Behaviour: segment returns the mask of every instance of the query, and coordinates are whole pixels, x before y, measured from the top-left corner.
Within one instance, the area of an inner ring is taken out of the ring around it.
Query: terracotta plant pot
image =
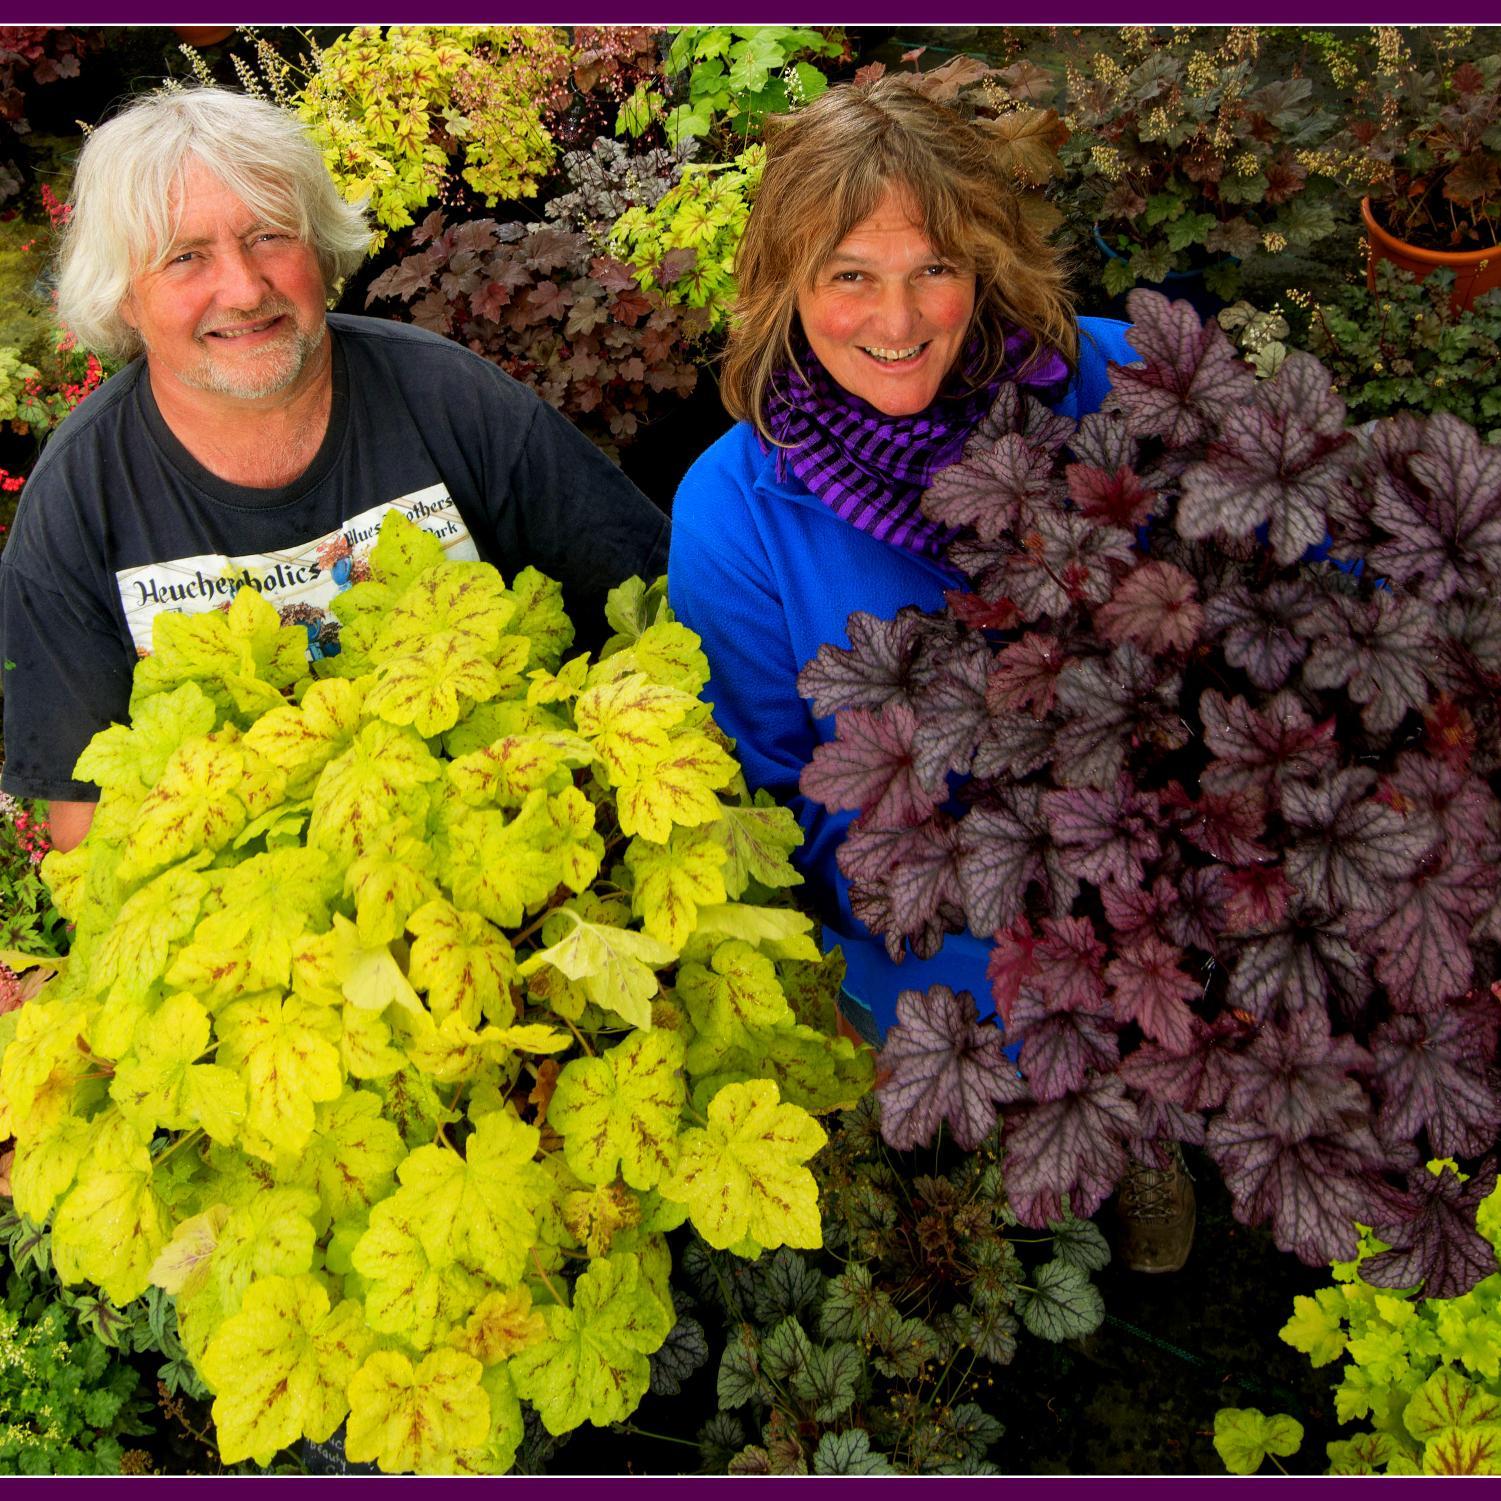
[[[173,28],[182,41],[196,48],[211,46],[223,41],[237,29],[233,26],[201,26],[177,26]]]
[[[1421,280],[1434,270],[1449,269],[1456,275],[1451,297],[1451,307],[1457,313],[1469,307],[1477,297],[1501,286],[1501,245],[1464,252],[1447,252],[1423,248],[1397,238],[1379,224],[1373,214],[1369,197],[1361,200],[1361,214],[1369,237],[1368,288],[1375,290],[1376,269],[1380,261],[1387,260]]]

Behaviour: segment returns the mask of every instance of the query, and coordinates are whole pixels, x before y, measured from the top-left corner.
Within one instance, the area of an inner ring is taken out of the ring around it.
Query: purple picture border
[[[1201,24],[1318,25],[1416,24],[1414,0],[1246,0],[1209,19],[1214,7],[1197,0],[1063,0],[1051,14],[1035,5],[987,3],[983,0],[947,0],[931,8],[914,0],[824,0],[812,5],[795,0],[615,0],[449,0],[431,10],[403,0],[374,4],[350,0],[101,0],[0,0],[0,21],[77,25],[254,23],[264,25],[334,25],[438,19],[445,23],[657,24],[662,26],[709,22],[869,25],[1039,25]],[[1501,23],[1497,0],[1441,0],[1421,25]]]

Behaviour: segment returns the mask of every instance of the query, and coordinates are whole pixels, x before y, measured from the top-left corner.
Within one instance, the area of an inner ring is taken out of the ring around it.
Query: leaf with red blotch
[[[1054,488],[1052,458],[1036,450],[1019,434],[1006,434],[992,447],[971,453],[943,469],[922,496],[921,507],[926,517],[949,527],[971,527],[984,542],[1017,532],[1051,497]]]
[[[1370,1072],[1372,1057],[1348,1035],[1330,1036],[1327,1019],[1306,1012],[1291,1025],[1264,1024],[1246,1048],[1226,1061],[1231,1084],[1224,1107],[1235,1118],[1261,1120],[1287,1145],[1339,1129],[1351,1119],[1364,1119],[1370,1115],[1370,1099],[1352,1074]]]
[[[1388,1166],[1388,1157],[1363,1121],[1355,1121],[1336,1132],[1288,1144],[1276,1128],[1258,1120],[1241,1120],[1223,1113],[1210,1122],[1205,1143],[1231,1194],[1235,1218],[1248,1225],[1270,1223],[1277,1248],[1295,1253],[1310,1266],[1354,1258],[1358,1242],[1354,1221],[1370,1224],[1382,1185],[1376,1175]]]
[[[1266,795],[1262,788],[1254,785],[1217,792],[1211,791],[1196,799],[1188,797],[1178,782],[1171,782],[1164,795],[1164,806],[1172,814],[1174,825],[1188,841],[1218,861],[1237,866],[1254,865],[1272,858],[1271,852],[1258,842],[1266,823]]]
[[[1108,883],[1099,889],[1106,917],[1118,945],[1127,945],[1151,936],[1161,942],[1168,942],[1168,920],[1179,899],[1173,881],[1160,877],[1149,886]]]
[[[948,772],[966,775],[970,772],[976,747],[989,724],[986,695],[991,654],[981,639],[968,637],[934,664],[932,674],[917,689],[914,696],[918,718],[912,743],[917,774],[927,787],[942,789]]]
[[[1226,930],[1235,933],[1244,933],[1259,929],[1274,929],[1283,922],[1293,893],[1279,865],[1265,865],[1225,871],[1225,913]]]
[[[1009,1028],[1022,985],[1036,970],[1034,955],[1038,940],[1026,918],[1022,916],[1005,928],[996,931],[987,967],[987,975],[996,1009],[1005,1026]]]
[[[969,590],[945,590],[945,600],[952,615],[970,629],[978,631],[988,630],[1008,631],[1015,627],[1020,618],[1015,604],[1005,597],[992,602]]]
[[[1040,1101],[1059,1100],[1084,1086],[1091,1070],[1103,1073],[1113,1072],[1120,1058],[1115,1030],[1087,1012],[1052,1011],[1031,983],[1023,986],[1011,1020],[1007,1025],[1007,1041],[1020,1044],[1019,1065],[1033,1096]]]
[[[1173,449],[1192,445],[1212,434],[1224,414],[1250,403],[1257,378],[1241,360],[1217,323],[1203,324],[1187,302],[1170,302],[1162,295],[1139,288],[1128,294],[1127,305],[1132,324],[1130,342],[1144,363],[1126,367],[1111,365],[1111,390],[1106,409],[1119,412],[1134,437],[1161,437]]]
[[[1122,1023],[1135,1022],[1148,1037],[1179,1053],[1190,1050],[1194,1042],[1193,1014],[1187,1003],[1201,996],[1202,985],[1177,967],[1182,951],[1149,937],[1124,946],[1104,970],[1114,1015]]]
[[[910,703],[911,676],[920,645],[928,634],[922,612],[915,607],[905,607],[889,622],[866,612],[854,612],[846,622],[850,646],[847,650],[826,642],[798,676],[798,693],[813,700],[813,713],[820,718],[848,708],[878,709],[893,701]]]
[[[1227,662],[1245,671],[1254,685],[1269,692],[1282,686],[1293,668],[1304,660],[1309,646],[1297,633],[1296,625],[1305,618],[1317,595],[1305,580],[1279,580],[1254,593],[1240,584],[1210,594],[1204,605],[1206,623],[1211,634],[1220,638]]]
[[[1120,470],[1136,470],[1140,446],[1119,416],[1098,410],[1083,417],[1069,445],[1073,454],[1087,468],[1112,474]],[[1075,502],[1087,510],[1076,495]]]
[[[1258,785],[1270,792],[1273,785],[1286,779],[1311,780],[1339,763],[1334,717],[1316,724],[1293,692],[1280,692],[1260,710],[1241,697],[1228,698],[1211,688],[1200,697],[1199,712],[1205,743],[1216,758],[1200,777],[1203,788],[1221,790]]]
[[[1497,1165],[1489,1159],[1462,1183],[1453,1167],[1446,1164],[1436,1176],[1423,1166],[1409,1174],[1407,1194],[1387,1194],[1380,1213],[1366,1220],[1392,1249],[1361,1261],[1361,1278],[1374,1286],[1406,1289],[1420,1284],[1423,1298],[1452,1299],[1464,1295],[1498,1270],[1497,1255],[1492,1244],[1475,1229],[1476,1208],[1496,1189]]]
[[[1041,514],[1021,539],[1021,546],[1003,566],[1004,592],[1015,601],[1024,619],[1032,620],[1064,615],[1075,602],[1098,605],[1110,596],[1117,576],[1134,562],[1131,534],[1120,528],[1101,525],[1076,512],[1051,512]]]
[[[1501,1100],[1488,1074],[1495,1052],[1495,1021],[1484,1001],[1449,1007],[1434,1016],[1396,1015],[1375,1030],[1370,1047],[1375,1060],[1374,1084],[1380,1101],[1376,1128],[1383,1142],[1411,1140],[1426,1130],[1431,1155],[1443,1157],[1478,1155],[1492,1148],[1501,1132]]]
[[[1281,790],[1282,813],[1289,826],[1302,834],[1287,850],[1283,865],[1289,881],[1307,902],[1326,912],[1391,910],[1391,887],[1413,873],[1435,842],[1434,822],[1415,810],[1404,815],[1375,798],[1366,796],[1375,782],[1375,773],[1364,767],[1348,767],[1316,783],[1285,782]]]
[[[1251,932],[1237,942],[1225,1003],[1262,1021],[1277,1015],[1320,1014],[1332,1005],[1343,1014],[1363,1010],[1372,985],[1369,960],[1354,949],[1347,937],[1348,918],[1342,917],[1292,913],[1269,928]]]
[[[877,1086],[883,1140],[900,1150],[930,1143],[942,1122],[947,1122],[955,1142],[967,1151],[976,1148],[995,1126],[998,1105],[1026,1099],[1028,1090],[1002,1049],[1002,1036],[993,1023],[979,1023],[971,993],[937,985],[924,992],[905,990],[896,999],[897,1025],[890,1030],[878,1058],[877,1071],[885,1080]]]
[[[1128,777],[1122,776],[1113,789],[1103,790],[1087,788],[1043,791],[1042,806],[1066,869],[1100,886],[1111,880],[1127,886],[1140,884],[1145,874],[1145,863],[1162,853],[1158,832],[1160,813],[1154,793],[1136,789]]]
[[[664,288],[671,287],[687,276],[697,267],[698,259],[697,249],[690,247],[681,247],[667,251],[659,265],[655,268],[654,277],[657,283]]]
[[[1074,1215],[1085,1219],[1095,1212],[1115,1188],[1128,1164],[1124,1142],[1140,1134],[1140,1115],[1116,1074],[1092,1077],[1083,1088],[1058,1100],[1008,1108],[1003,1113],[1003,1142],[1006,1162],[1008,1202],[1022,1224],[1038,1228],[1061,1218],[1065,1195]]]
[[[1327,516],[1337,508],[1358,450],[1344,430],[1345,405],[1333,392],[1329,372],[1312,356],[1295,350],[1270,380],[1257,384],[1251,401],[1223,409],[1208,456],[1185,469],[1175,523],[1180,534],[1196,541],[1219,535],[1244,536],[1266,524],[1270,550],[1278,563],[1293,564],[1327,536]]]
[[[1107,952],[1089,919],[1066,916],[1043,918],[1040,923],[1040,938],[1034,950],[1036,973],[1028,982],[1049,1009],[1090,1012],[1104,1016],[1111,1015],[1111,1008],[1105,1004],[1105,984],[1101,969]]]
[[[1076,463],[1067,466],[1065,473],[1068,495],[1084,516],[1111,526],[1131,530],[1146,522],[1158,498],[1158,493],[1144,485],[1134,470],[1123,464],[1112,470],[1101,469],[1088,464]]]
[[[1150,745],[1163,752],[1181,748],[1190,736],[1177,705],[1182,677],[1127,643],[1115,648],[1108,659],[1088,658],[1069,663],[1058,677],[1059,726],[1054,741],[1054,778],[1063,786],[1110,787],[1122,770],[1129,746]]]
[[[1462,762],[1408,750],[1399,756],[1395,773],[1383,784],[1379,795],[1400,811],[1415,810],[1433,820],[1440,837],[1459,850],[1472,845],[1478,859],[1495,863],[1501,841],[1501,804],[1486,784],[1469,772]]]
[[[1029,632],[1019,639],[1004,646],[997,655],[987,686],[987,702],[992,714],[1005,710],[1029,710],[1040,720],[1053,709],[1059,673],[1070,662],[1061,642],[1052,636]]]
[[[1361,721],[1373,733],[1390,733],[1411,710],[1424,708],[1429,698],[1429,670],[1440,649],[1432,608],[1417,598],[1400,598],[1390,591],[1380,591],[1366,601],[1333,595],[1320,603],[1302,623],[1303,633],[1313,638],[1313,648],[1303,668],[1303,684],[1316,689],[1344,688],[1352,700],[1363,706]]]
[[[1428,853],[1411,874],[1390,884],[1376,912],[1351,914],[1351,932],[1360,948],[1376,956],[1375,972],[1397,1011],[1435,1013],[1470,989],[1476,963],[1468,942],[1472,924],[1489,906],[1497,886],[1496,868],[1437,849]]]
[[[894,703],[877,712],[855,709],[841,711],[836,718],[836,739],[817,745],[799,780],[800,792],[832,811],[853,809],[861,812],[870,825],[911,826],[927,818],[937,806],[942,789],[926,785],[914,765],[913,739],[917,726],[917,715],[904,704]]]
[[[1110,599],[1095,612],[1094,621],[1098,630],[1113,643],[1129,642],[1152,655],[1174,652],[1184,653],[1196,642],[1203,625],[1204,609],[1197,601],[1195,580],[1172,563],[1147,562],[1127,576],[1119,583]]]
[[[1374,477],[1371,517],[1389,536],[1369,552],[1369,566],[1403,585],[1419,586],[1423,597],[1438,605],[1454,596],[1489,593],[1501,571],[1501,449],[1483,445],[1475,429],[1447,412],[1426,419],[1420,448],[1399,465],[1372,463],[1367,467]]]

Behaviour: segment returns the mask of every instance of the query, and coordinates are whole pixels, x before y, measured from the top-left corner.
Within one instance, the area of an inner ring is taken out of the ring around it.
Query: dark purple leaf
[[[1393,1249],[1365,1259],[1360,1268],[1362,1279],[1375,1286],[1405,1289],[1420,1286],[1424,1298],[1451,1299],[1464,1295],[1498,1270],[1496,1250],[1475,1228],[1476,1208],[1495,1190],[1497,1175],[1496,1163],[1490,1159],[1463,1184],[1452,1167],[1446,1166],[1436,1175],[1421,1167],[1410,1174],[1407,1194],[1390,1194],[1383,1205],[1384,1213],[1374,1218],[1373,1228]]]
[[[1159,294],[1138,288],[1128,295],[1132,346],[1144,363],[1140,366],[1111,368],[1112,385],[1108,408],[1121,414],[1132,436],[1162,438],[1174,449],[1193,444],[1211,434],[1224,413],[1249,403],[1256,385],[1254,374],[1240,359],[1217,323],[1203,324],[1187,302],[1170,302]]]
[[[1061,848],[1064,868],[1100,886],[1111,880],[1124,885],[1138,885],[1143,879],[1146,862],[1160,855],[1159,812],[1155,798],[1149,793],[1135,791],[1129,779],[1122,776],[1115,787],[1105,791],[1088,788],[1044,791],[1041,802],[1056,844]]]
[[[956,1144],[968,1150],[977,1147],[996,1125],[996,1105],[1025,1099],[1028,1091],[1002,1049],[1002,1036],[993,1024],[977,1022],[973,996],[936,985],[927,992],[903,991],[896,1000],[897,1024],[888,1034],[877,1065],[885,1080],[877,1087],[883,1139],[899,1150],[930,1143],[942,1122],[947,1121]]]
[[[1123,945],[1118,956],[1105,967],[1105,978],[1110,987],[1113,1012],[1120,1023],[1135,1022],[1147,1036],[1177,1054],[1187,1051],[1194,1045],[1194,1014],[1187,1003],[1199,997],[1203,985],[1178,968],[1181,951],[1148,936],[1131,945]]]
[[[1020,539],[1020,545],[1002,566],[1002,592],[1014,601],[1024,619],[1035,620],[1064,615],[1074,602],[1098,604],[1110,597],[1116,577],[1133,561],[1131,534],[1123,529],[1101,525],[1076,512],[1044,512]]]
[[[1054,487],[1052,458],[1037,451],[1022,436],[1008,433],[991,446],[967,453],[962,460],[944,468],[922,497],[922,510],[930,519],[951,527],[970,527],[985,542],[1018,532],[1048,500]]]
[[[1120,1059],[1115,1030],[1093,1015],[1069,1011],[1052,1011],[1032,984],[1023,985],[1007,1031],[1007,1041],[1021,1043],[1020,1067],[1033,1096],[1040,1101],[1059,1100],[1084,1086],[1090,1070],[1107,1073],[1114,1069]]]
[[[1022,1224],[1039,1228],[1062,1217],[1064,1195],[1074,1216],[1091,1217],[1114,1189],[1128,1164],[1124,1142],[1140,1134],[1140,1118],[1135,1104],[1126,1098],[1123,1084],[1116,1075],[1092,1077],[1085,1087],[1059,1100],[1008,1108],[1004,1113],[1003,1136],[1007,1199]]]
[[[1171,563],[1148,562],[1129,574],[1117,587],[1110,600],[1095,612],[1095,626],[1109,640],[1117,644],[1129,642],[1150,655],[1187,652],[1197,639],[1204,620],[1203,607],[1197,603],[1195,580]]]
[[[1346,917],[1311,915],[1280,920],[1275,926],[1246,935],[1232,951],[1235,955],[1225,1003],[1260,1020],[1317,1012],[1332,1006],[1342,1014],[1362,1008],[1371,989],[1369,962],[1348,942]]]
[[[1181,677],[1127,644],[1117,647],[1108,659],[1088,658],[1070,663],[1060,674],[1058,684],[1058,711],[1061,722],[1054,741],[1055,779],[1064,786],[1110,787],[1121,772],[1128,748],[1145,745],[1164,753],[1183,747],[1190,735],[1177,706]]]
[[[1333,718],[1316,725],[1295,695],[1282,691],[1259,710],[1240,697],[1228,698],[1214,690],[1206,690],[1198,704],[1205,742],[1216,758],[1201,778],[1205,789],[1224,790],[1255,786],[1270,792],[1273,785],[1287,778],[1302,779],[1315,778],[1339,763]]]
[[[1205,867],[1187,870],[1179,879],[1178,901],[1166,915],[1167,934],[1173,944],[1185,948],[1197,948],[1209,954],[1215,953],[1219,936],[1225,929],[1225,870],[1221,867]]]
[[[1285,856],[1284,867],[1289,881],[1308,903],[1326,912],[1354,910],[1379,911],[1389,909],[1391,887],[1413,873],[1434,842],[1434,825],[1417,811],[1404,814],[1367,795],[1376,779],[1372,771],[1352,766],[1316,783],[1285,782],[1281,795],[1283,814],[1292,828],[1303,832]]]
[[[1228,1114],[1242,1120],[1256,1119],[1266,1125],[1286,1145],[1340,1129],[1345,1122],[1370,1116],[1370,1099],[1351,1073],[1369,1071],[1373,1060],[1348,1035],[1330,1036],[1325,1018],[1305,1011],[1293,1025],[1264,1024],[1246,1049],[1226,1060],[1231,1085],[1224,1105]]]
[[[1081,463],[1067,466],[1066,477],[1069,496],[1082,514],[1092,520],[1126,530],[1133,529],[1147,520],[1158,500],[1157,492],[1146,487],[1136,473],[1124,464],[1109,470]]]
[[[1271,550],[1278,563],[1294,563],[1327,535],[1326,518],[1337,505],[1357,450],[1343,431],[1344,403],[1332,394],[1329,373],[1313,357],[1294,350],[1271,380],[1257,386],[1254,401],[1224,409],[1207,458],[1185,469],[1176,520],[1179,533],[1191,539],[1246,535],[1265,522]]]
[[[812,701],[815,715],[821,717],[849,708],[880,709],[892,701],[910,703],[911,675],[920,644],[931,627],[925,628],[922,613],[912,606],[900,611],[893,621],[885,621],[865,612],[854,612],[847,623],[849,650],[826,643],[798,677],[798,692]]]
[[[1177,1053],[1152,1042],[1144,1042],[1125,1057],[1118,1074],[1130,1088],[1188,1111],[1216,1110],[1222,1106],[1231,1084],[1230,1063],[1248,1028],[1234,1016],[1224,1016],[1211,1027],[1194,1018],[1192,1047]]]
[[[1397,770],[1385,785],[1382,796],[1401,811],[1415,810],[1433,821],[1439,838],[1457,849],[1473,847],[1478,859],[1494,862],[1501,853],[1501,804],[1483,781],[1468,773],[1462,764],[1409,750],[1398,757]]]
[[[958,878],[970,929],[978,936],[987,936],[1010,924],[1023,910],[1028,887],[1035,881],[1052,886],[1051,867],[1055,862],[1050,831],[1040,809],[1040,790],[1033,787],[1011,787],[971,809],[959,823]]]
[[[1033,952],[1036,973],[1029,984],[1049,1009],[1092,1012],[1103,1016],[1111,1013],[1105,1002],[1105,985],[1102,967],[1107,951],[1099,939],[1091,922],[1084,917],[1042,918],[1040,925],[1040,937]]]
[[[987,974],[996,1008],[1004,1025],[1009,1027],[1022,985],[1036,970],[1035,952],[1037,939],[1029,922],[1022,918],[995,932],[987,969]]]
[[[962,913],[963,897],[959,876],[960,840],[957,825],[941,813],[911,830],[911,837],[902,848],[899,862],[891,872],[888,883],[893,917],[897,928],[908,934],[917,933],[939,917],[941,908],[950,908]]]
[[[1501,571],[1501,448],[1482,446],[1475,430],[1447,412],[1428,418],[1419,450],[1406,458],[1405,473],[1376,463],[1371,466],[1375,482],[1371,516],[1389,536],[1370,552],[1371,567],[1404,584],[1421,583],[1426,598],[1438,604],[1461,592],[1484,593],[1493,589]]]
[[[1493,1148],[1501,1131],[1501,1104],[1492,1075],[1495,1051],[1495,1008],[1481,1001],[1449,1007],[1434,1017],[1398,1015],[1375,1030],[1372,1040],[1379,1108],[1376,1128],[1382,1140],[1390,1143],[1413,1139],[1425,1130],[1432,1156],[1477,1156]]]
[[[1083,417],[1070,444],[1071,451],[1085,467],[1111,474],[1136,468],[1140,446],[1119,416],[1098,410]],[[1087,510],[1079,496],[1072,496],[1076,504]]]
[[[1225,901],[1224,912],[1227,931],[1235,933],[1275,929],[1281,924],[1294,894],[1279,865],[1266,865],[1225,871]]]
[[[803,769],[799,785],[802,793],[832,810],[854,809],[862,812],[870,825],[909,826],[925,820],[936,808],[942,783],[936,788],[924,784],[913,763],[912,741],[918,720],[913,710],[897,702],[877,712],[854,709],[843,711],[836,717],[837,739],[816,746],[811,762]]]
[[[1170,880],[1160,877],[1149,887],[1143,885],[1133,886],[1108,883],[1099,890],[1105,914],[1117,945],[1135,944],[1148,937],[1168,943],[1168,918],[1178,902],[1178,893]]]
[[[1001,778],[1009,781],[1025,777],[1051,760],[1054,742],[1054,727],[1028,714],[992,713],[975,753],[972,769],[975,776],[987,779]]]
[[[1204,608],[1207,629],[1221,638],[1226,661],[1245,671],[1254,685],[1269,692],[1282,686],[1291,670],[1303,660],[1309,647],[1295,630],[1296,623],[1306,615],[1316,595],[1304,581],[1275,581],[1264,590],[1253,592],[1241,584],[1206,596]]]
[[[1431,610],[1417,599],[1401,599],[1389,592],[1378,592],[1368,602],[1335,596],[1326,599],[1307,617],[1303,633],[1312,637],[1312,650],[1303,668],[1303,682],[1314,689],[1344,688],[1363,709],[1362,722],[1374,734],[1394,731],[1406,714],[1428,702],[1429,669],[1439,650]]]
[[[1265,794],[1259,786],[1252,785],[1221,792],[1207,792],[1197,799],[1189,798],[1178,783],[1171,783],[1164,797],[1164,806],[1172,812],[1175,826],[1196,847],[1220,861],[1235,865],[1250,865],[1272,859],[1271,852],[1258,842],[1265,828],[1266,812]]]

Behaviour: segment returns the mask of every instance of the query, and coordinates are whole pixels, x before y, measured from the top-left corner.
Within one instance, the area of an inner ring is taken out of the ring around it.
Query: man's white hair
[[[295,234],[315,251],[329,293],[365,259],[371,234],[362,209],[343,200],[305,126],[287,111],[249,96],[215,88],[195,87],[154,94],[138,101],[91,133],[80,156],[59,256],[57,292],[59,317],[84,346],[123,360],[142,352],[140,337],[120,316],[134,276],[161,265],[176,236],[182,210],[177,190],[187,167],[197,162],[269,224]]]

